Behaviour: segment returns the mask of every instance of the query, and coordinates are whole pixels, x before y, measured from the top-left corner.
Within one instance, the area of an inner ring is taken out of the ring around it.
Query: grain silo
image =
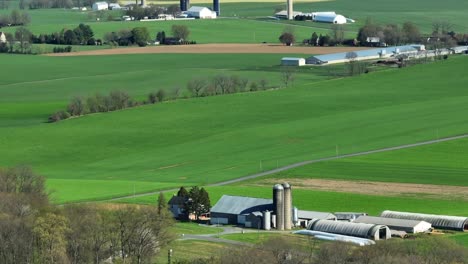
[[[277,230],[284,230],[284,189],[282,185],[280,184],[276,184],[273,188],[273,208],[275,209],[276,217],[276,226]]]
[[[284,194],[283,205],[284,203],[283,209],[284,207],[284,229],[289,230],[291,229],[292,225],[292,209],[293,211],[292,204],[292,195],[291,186],[287,183],[283,183]]]
[[[289,20],[293,20],[293,0],[287,0],[287,19]]]
[[[263,229],[266,230],[271,230],[271,215],[270,210],[269,212],[268,210],[263,212]]]
[[[216,13],[217,18],[220,14],[220,7],[219,0],[213,0],[213,11],[217,12]]]
[[[187,3],[186,1],[188,0],[180,0],[180,10],[183,11],[187,11]]]

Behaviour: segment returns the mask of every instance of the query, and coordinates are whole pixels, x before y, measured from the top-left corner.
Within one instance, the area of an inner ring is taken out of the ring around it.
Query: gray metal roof
[[[331,233],[352,236],[366,238],[372,237],[376,232],[378,233],[380,228],[389,228],[383,225],[367,224],[363,223],[343,222],[339,221],[323,220],[314,219],[309,222],[307,229],[311,230]]]
[[[468,229],[468,217],[452,216],[441,215],[425,214],[405,212],[390,211],[389,210],[382,212],[381,217],[403,219],[425,221],[432,224],[432,226],[436,228],[447,229],[451,229],[463,231],[463,230]]]
[[[405,229],[411,229],[421,224],[425,224],[430,226],[430,223],[424,221],[416,220],[401,219],[391,218],[382,217],[364,216],[360,216],[353,222],[358,223],[362,223],[375,224],[386,225],[391,229],[393,228],[397,230]]]
[[[301,219],[319,219],[336,220],[336,216],[334,214],[326,212],[309,211],[299,210],[298,211],[298,218]]]
[[[416,52],[417,50],[416,45],[406,45],[404,46],[386,47],[373,49],[354,51],[358,58],[378,56],[384,51],[385,54],[395,54],[403,52]],[[341,53],[337,53],[321,55],[318,55],[307,58],[307,61],[312,60],[318,61],[322,63],[326,63],[332,61],[345,60],[348,52],[343,52]]]
[[[211,208],[211,212],[230,214],[246,214],[251,213],[257,211],[273,210],[273,199],[267,199],[248,197],[237,196],[223,195],[219,201]]]
[[[336,219],[343,220],[353,220],[359,217],[360,216],[364,216],[369,214],[362,212],[334,212],[334,215],[338,218]]]

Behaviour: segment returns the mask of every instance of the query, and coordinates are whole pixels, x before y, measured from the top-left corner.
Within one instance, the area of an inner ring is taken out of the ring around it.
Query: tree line
[[[110,32],[105,34],[104,38],[105,42],[111,45],[116,46],[128,46],[137,45],[141,47],[145,46],[153,40],[157,41],[161,44],[197,44],[193,41],[189,42],[188,38],[190,31],[186,25],[172,25],[171,29],[173,37],[166,37],[165,31],[157,32],[155,38],[151,38],[149,31],[146,27],[137,27],[130,30],[128,29],[123,29],[117,32]]]
[[[183,208],[183,214],[177,217],[182,220],[187,220],[191,219],[192,214],[194,220],[198,220],[201,215],[209,213],[211,208],[211,203],[208,192],[203,188],[199,188],[198,186],[194,186],[188,191],[183,187],[180,188],[177,193],[177,197],[182,197],[184,201]]]
[[[155,206],[118,206],[110,208],[100,205],[68,205],[61,207],[51,205],[46,191],[44,177],[34,173],[29,167],[19,166],[12,168],[0,169],[0,263],[35,263],[39,264],[60,263],[101,263],[105,261],[129,263],[151,263],[152,259],[159,249],[173,239],[168,229],[174,222],[161,193]]]
[[[52,123],[74,117],[101,112],[109,112],[147,104],[154,104],[162,102],[166,100],[175,100],[182,96],[182,90],[178,88],[174,90],[172,95],[168,95],[164,89],[159,89],[148,94],[146,100],[140,101],[135,100],[125,91],[114,90],[105,95],[98,93],[87,97],[79,96],[73,97],[68,104],[66,109],[58,111],[48,117],[48,122]],[[202,97],[229,94],[243,92],[250,92],[269,89],[272,88],[266,79],[262,79],[258,82],[254,81],[234,75],[229,76],[221,74],[213,77],[211,81],[203,79],[193,79],[187,82],[186,88],[188,95],[183,97]],[[283,73],[282,77],[287,86],[293,79],[293,72],[287,68],[287,74]]]
[[[3,27],[20,26],[24,26],[30,23],[31,21],[30,15],[26,12],[22,12],[15,9],[16,10],[12,10],[10,14],[4,14],[0,15],[0,28]]]

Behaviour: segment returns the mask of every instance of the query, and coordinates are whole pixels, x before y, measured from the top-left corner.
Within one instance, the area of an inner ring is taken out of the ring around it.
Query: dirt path
[[[275,183],[280,182],[288,182],[297,189],[306,189],[321,190],[337,192],[343,192],[373,195],[392,196],[419,196],[423,195],[428,198],[445,199],[458,199],[468,201],[468,187],[460,186],[452,186],[425,184],[398,183],[390,182],[355,181],[337,180],[311,179],[294,178],[289,179],[267,179],[256,184],[260,185],[271,186]]]
[[[133,54],[171,53],[182,54],[240,54],[244,53],[261,54],[303,54],[307,55],[335,53],[352,51],[366,49],[361,47],[316,47],[294,46],[290,47],[282,45],[272,44],[199,44],[195,45],[182,45],[162,46],[140,47],[118,48],[98,50],[84,51],[68,53],[52,53],[44,55],[46,56],[81,56],[104,55]]]

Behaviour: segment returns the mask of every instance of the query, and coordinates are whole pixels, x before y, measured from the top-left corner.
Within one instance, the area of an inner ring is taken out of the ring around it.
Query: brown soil
[[[260,181],[256,184],[265,185],[271,185],[280,182],[289,182],[294,188],[301,189],[308,189],[332,191],[374,195],[391,196],[423,196],[427,198],[448,199],[458,199],[468,201],[468,187],[458,186],[435,185],[425,184],[394,183],[388,182],[355,181],[335,180],[313,179],[268,179],[266,180]]]
[[[229,54],[252,53],[261,54],[259,53],[270,54],[307,54],[305,55],[335,53],[352,51],[365,49],[366,48],[350,47],[321,47],[289,46],[269,44],[198,44],[196,45],[185,45],[163,46],[140,47],[120,48],[98,50],[84,51],[68,53],[55,53],[47,54],[47,56],[74,56],[97,55],[135,54],[166,53],[178,53],[183,54],[194,53]]]

